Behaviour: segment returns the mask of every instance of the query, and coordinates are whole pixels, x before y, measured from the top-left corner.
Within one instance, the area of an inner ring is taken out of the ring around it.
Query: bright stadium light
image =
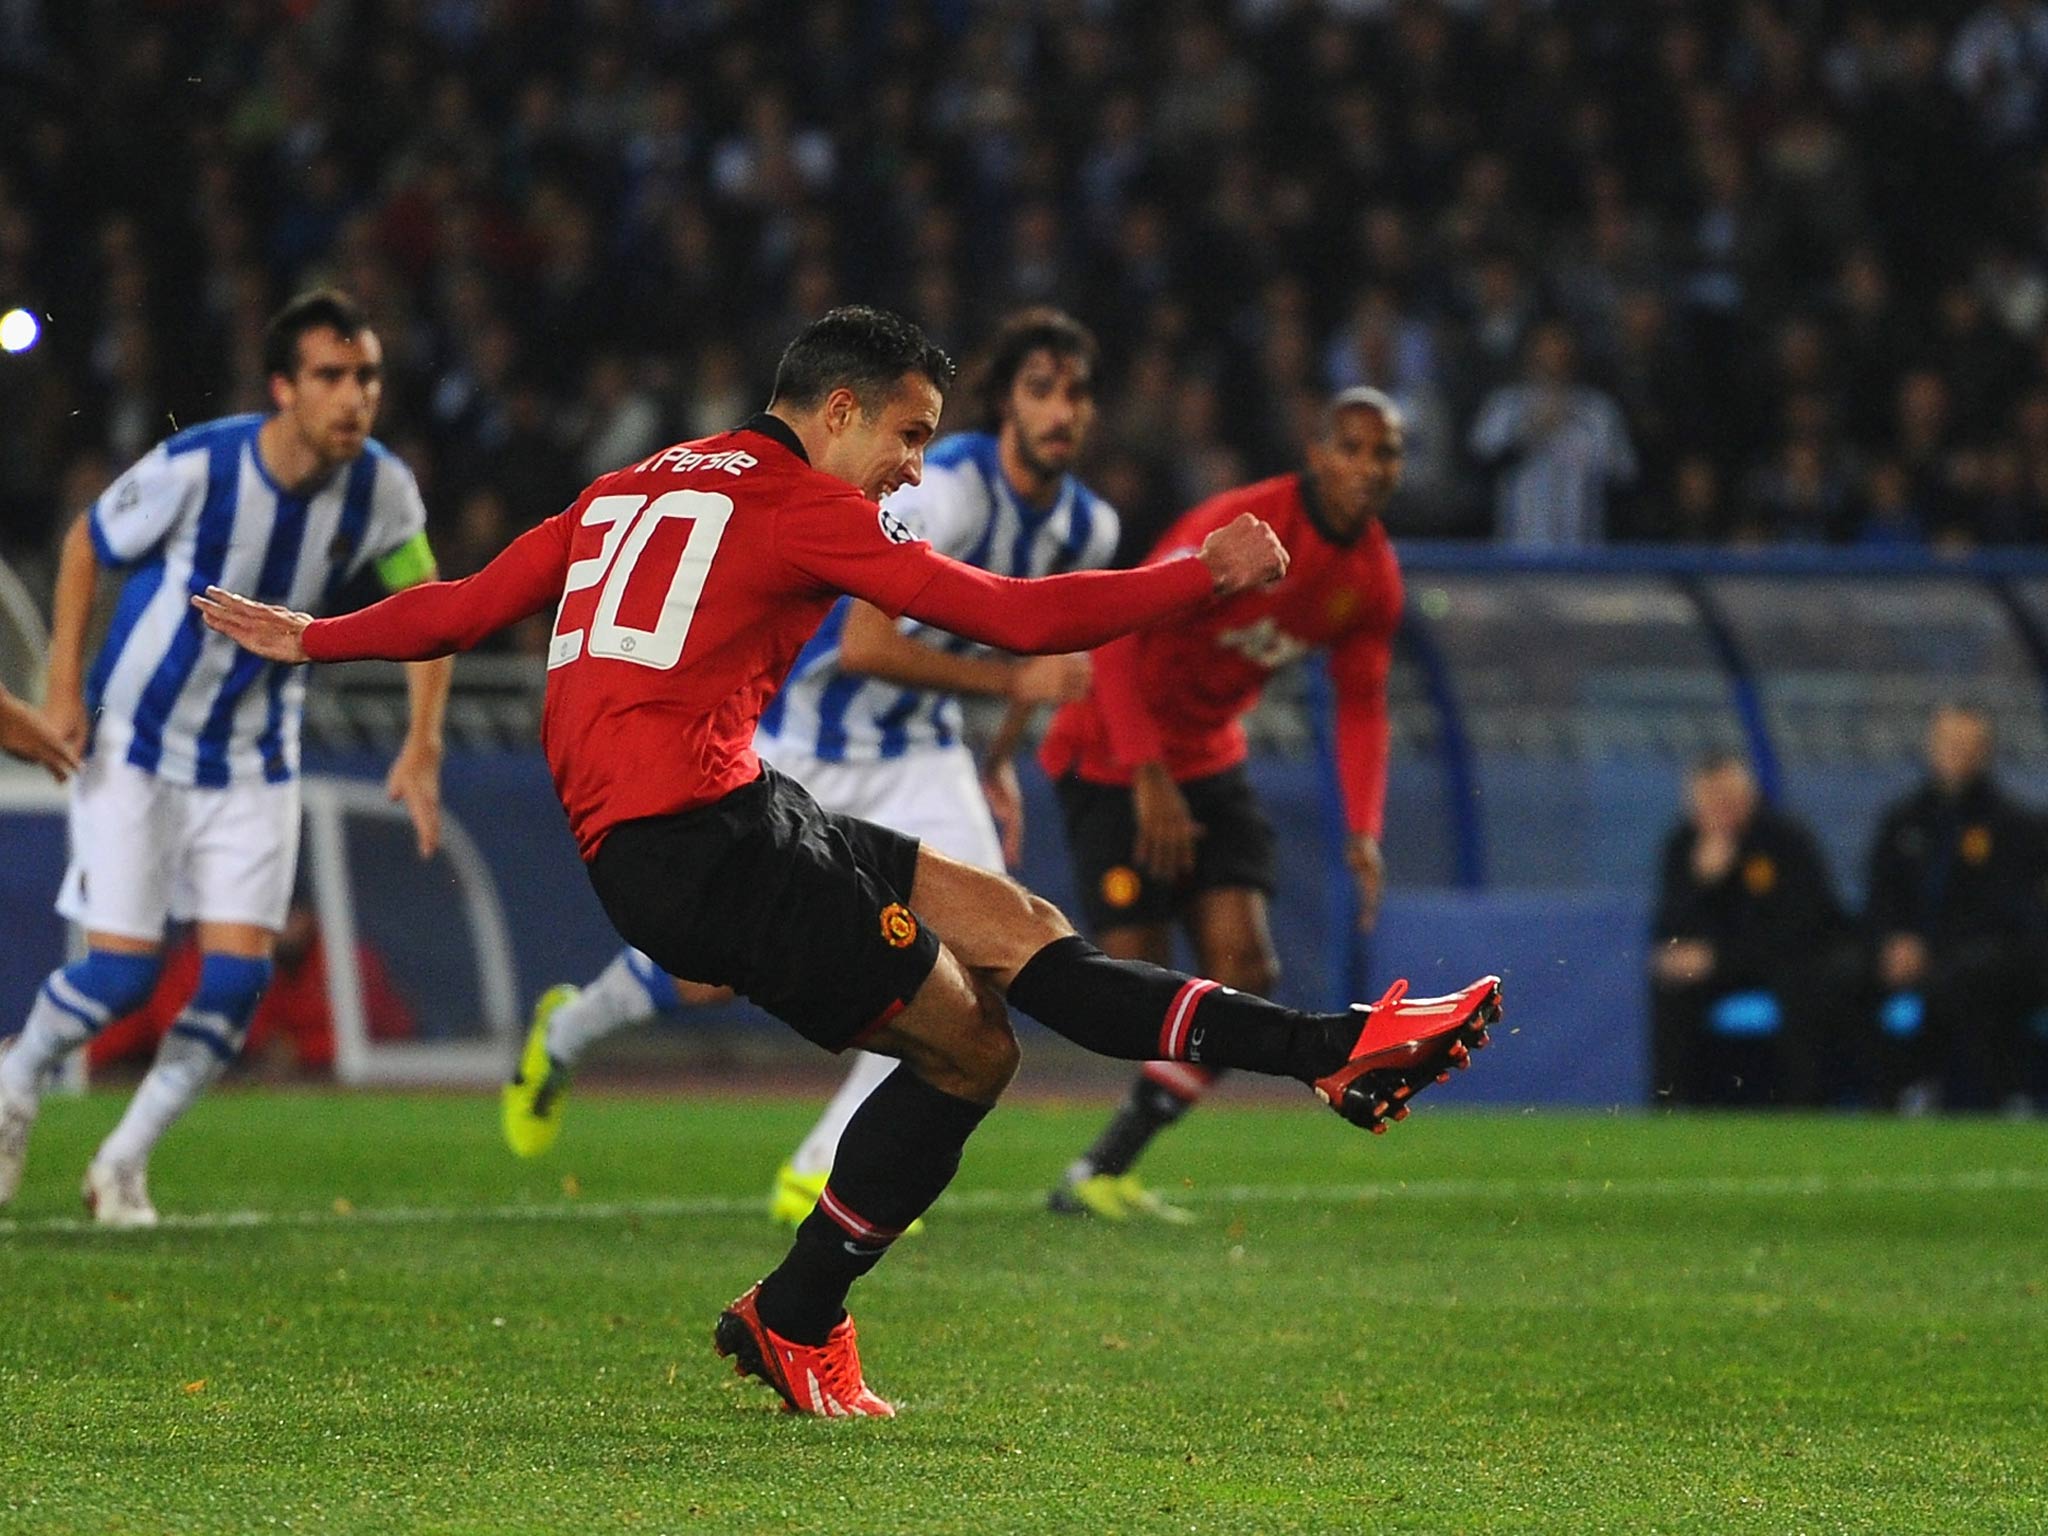
[[[23,354],[35,346],[40,336],[40,325],[33,313],[23,308],[14,308],[0,315],[0,350],[10,354]]]

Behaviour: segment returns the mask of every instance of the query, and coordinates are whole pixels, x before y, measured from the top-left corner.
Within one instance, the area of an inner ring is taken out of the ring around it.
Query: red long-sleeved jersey
[[[1095,646],[1128,628],[1199,607],[1214,590],[1206,565],[1185,559],[1140,572],[1080,572],[1028,581],[994,576],[936,555],[849,485],[810,467],[793,433],[771,418],[673,448],[595,481],[565,512],[523,535],[474,577],[413,587],[353,614],[312,623],[302,638],[311,660],[425,659],[468,648],[498,630],[557,604],[541,733],[554,781],[584,858],[591,859],[609,829],[624,821],[706,805],[759,776],[753,728],[804,644],[842,592],[1013,653],[1060,652]]]
[[[1314,648],[1327,648],[1336,696],[1336,755],[1348,827],[1377,838],[1382,832],[1387,759],[1386,684],[1403,597],[1398,562],[1377,519],[1349,546],[1335,544],[1318,529],[1304,502],[1301,475],[1282,476],[1219,495],[1189,510],[1166,531],[1148,561],[1172,560],[1245,511],[1271,525],[1291,557],[1288,575],[1274,588],[1236,595],[1183,622],[1159,623],[1096,651],[1092,692],[1057,712],[1042,746],[1042,763],[1054,778],[1071,771],[1091,783],[1129,784],[1137,765],[1158,760],[1180,782],[1222,771],[1244,760],[1247,748],[1241,718],[1257,701],[1270,673]]]

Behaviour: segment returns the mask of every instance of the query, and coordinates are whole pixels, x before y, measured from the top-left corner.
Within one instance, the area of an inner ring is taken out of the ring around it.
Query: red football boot
[[[780,1394],[788,1411],[823,1417],[858,1416],[894,1417],[894,1407],[865,1386],[856,1345],[856,1331],[850,1315],[843,1317],[822,1345],[812,1346],[792,1342],[771,1331],[760,1319],[757,1308],[758,1282],[721,1313],[713,1333],[718,1356],[733,1358],[738,1376],[756,1376]]]
[[[1488,1027],[1501,1017],[1499,977],[1485,976],[1447,997],[1407,999],[1407,981],[1396,980],[1379,1003],[1362,1010],[1367,1016],[1344,1066],[1312,1083],[1317,1095],[1345,1119],[1381,1135],[1389,1122],[1407,1118],[1409,1100],[1429,1084],[1447,1080],[1449,1069],[1469,1067],[1469,1053],[1488,1044]]]

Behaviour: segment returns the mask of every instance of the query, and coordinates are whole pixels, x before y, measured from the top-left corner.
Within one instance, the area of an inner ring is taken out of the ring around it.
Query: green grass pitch
[[[775,1262],[783,1243],[756,1212],[769,1173],[815,1107],[805,1100],[579,1098],[551,1157],[521,1165],[498,1147],[493,1100],[457,1097],[240,1093],[209,1098],[159,1152],[153,1192],[172,1224],[153,1234],[96,1233],[77,1224],[76,1177],[120,1099],[53,1100],[38,1130],[24,1190],[0,1225],[0,1532],[2043,1532],[2048,1519],[2048,1128],[2032,1124],[1791,1118],[1487,1115],[1432,1105],[1386,1138],[1364,1138],[1313,1107],[1219,1102],[1171,1133],[1149,1169],[1201,1213],[1198,1226],[1121,1228],[1052,1219],[1037,1206],[1044,1184],[1100,1122],[1101,1103],[1006,1105],[978,1135],[952,1196],[854,1296],[870,1381],[900,1406],[895,1422],[822,1423],[779,1414],[768,1390],[735,1380],[708,1347],[716,1309]]]

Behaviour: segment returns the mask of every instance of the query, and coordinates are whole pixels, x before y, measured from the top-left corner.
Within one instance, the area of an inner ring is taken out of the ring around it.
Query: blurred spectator
[[[516,536],[517,529],[502,492],[487,483],[470,490],[458,504],[450,532],[436,541],[437,562],[442,578],[453,580],[476,574]]]
[[[1910,482],[1912,498],[1923,530],[1932,538],[1967,539],[1972,533],[1955,478],[1957,437],[1950,388],[1942,374],[1924,366],[1907,372],[1899,382],[1891,452]]]
[[[1845,390],[1846,428],[1858,440],[1873,441],[1888,429],[1891,387],[1917,344],[1912,325],[1897,305],[1889,273],[1878,254],[1865,245],[1853,248],[1840,264],[1833,287],[1833,324],[1828,349]]]
[[[1677,1104],[1812,1104],[1833,1092],[1829,1067],[1846,1012],[1840,1003],[1858,968],[1854,930],[1838,904],[1817,842],[1800,822],[1763,804],[1755,778],[1740,757],[1716,753],[1700,760],[1686,778],[1687,815],[1665,842],[1652,938],[1653,1100]]]
[[[1871,466],[1864,478],[1857,537],[1860,543],[1875,546],[1911,546],[1927,542],[1929,510],[1916,495],[1914,479],[1897,459],[1885,458]]]
[[[2024,358],[2011,335],[1993,319],[1979,291],[1964,281],[1944,287],[1937,297],[1934,312],[1934,328],[1927,349],[1930,372],[1941,381],[1952,403],[1952,412],[1960,432],[1967,437],[1977,436],[1991,426],[2002,404],[2011,398]]]
[[[645,458],[664,444],[661,409],[652,395],[638,385],[626,360],[614,352],[598,356],[589,369],[581,407],[572,420],[572,432],[581,442],[578,471],[585,482]]]
[[[1849,478],[1840,466],[1830,461],[1822,444],[1808,437],[1785,442],[1773,461],[1753,472],[1748,490],[1750,527],[1756,530],[1757,541],[1792,542],[1820,542],[1841,537],[1849,524],[1851,509]]]
[[[1948,71],[1955,88],[1972,111],[1983,140],[1996,147],[2018,146],[2034,141],[2041,126],[2042,90],[2048,79],[2048,5],[2038,0],[1987,0],[1959,28],[1949,52]]]
[[[1529,549],[1574,547],[1599,544],[1606,538],[1609,488],[1633,484],[1637,474],[1637,462],[1619,406],[1606,392],[1575,382],[1575,344],[1566,326],[1554,321],[1541,324],[1531,334],[1524,382],[1500,387],[1484,400],[1471,436],[1471,450],[1481,462],[1496,469],[1496,534],[1502,541]]]
[[[686,393],[688,407],[681,434],[686,438],[705,436],[726,429],[745,419],[761,402],[749,387],[743,359],[736,347],[715,341],[702,349],[697,358],[695,372]]]
[[[1753,542],[1731,528],[1731,521],[1723,502],[1721,474],[1713,459],[1697,452],[1680,460],[1672,473],[1668,512],[1663,513],[1668,537],[1699,543],[1725,542],[1733,533],[1736,542]]]
[[[1696,371],[1684,345],[1672,331],[1668,306],[1656,293],[1636,289],[1617,296],[1612,347],[1605,373],[1628,422],[1640,460],[1640,484],[1653,488],[1670,483],[1682,452],[1703,442],[1705,405]],[[1704,538],[1703,532],[1676,531],[1665,521],[1653,495],[1626,498],[1608,532],[1615,538]]]
[[[2041,993],[2040,923],[2044,873],[2042,827],[2036,816],[2007,797],[1992,779],[1995,738],[1989,716],[1958,704],[1936,710],[1926,738],[1928,777],[1923,785],[1885,811],[1871,845],[1867,924],[1873,941],[1876,982],[1882,994],[1875,1021],[1873,1088],[1883,1102],[1908,1110],[1937,1106],[1982,1110],[2025,1098],[2034,1043],[2027,1026]]]

